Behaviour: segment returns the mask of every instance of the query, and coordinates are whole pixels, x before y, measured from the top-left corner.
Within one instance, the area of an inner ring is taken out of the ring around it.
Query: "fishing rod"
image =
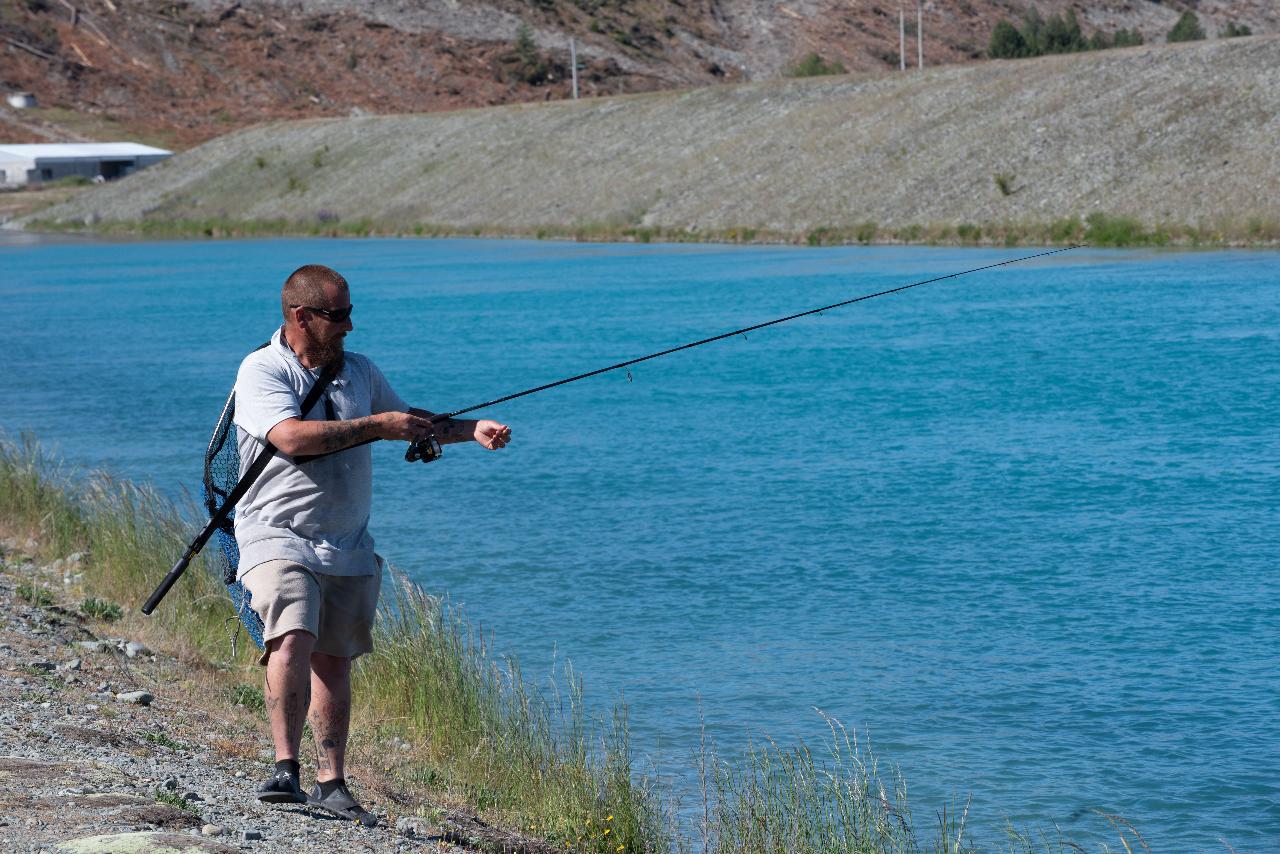
[[[680,345],[510,394],[450,412],[431,416],[429,422],[435,424],[482,409],[693,348],[805,317],[918,287],[983,271],[1041,258],[1080,248],[1085,244],[1075,244],[1065,247],[985,265],[923,280],[792,314]],[[253,484],[277,449],[268,443],[210,518],[209,522],[143,605],[142,612],[149,615],[202,549],[215,530],[225,525],[236,504]],[[406,461],[431,462],[441,457],[442,449],[435,435],[411,442],[405,456]],[[328,380],[323,373],[302,406],[304,414]],[[294,457],[294,463],[301,465],[339,451]],[[374,442],[379,439],[370,439],[344,449]]]

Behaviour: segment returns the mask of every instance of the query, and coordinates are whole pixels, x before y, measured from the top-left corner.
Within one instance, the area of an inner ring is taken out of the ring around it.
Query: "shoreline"
[[[417,224],[403,227],[366,221],[343,224],[245,220],[192,221],[188,220],[97,223],[90,225],[31,218],[23,227],[0,226],[0,245],[69,241],[79,238],[104,242],[157,240],[161,241],[295,238],[387,238],[519,240],[586,243],[677,244],[708,244],[746,246],[909,246],[971,248],[1013,248],[1062,247],[1074,244],[1095,248],[1213,250],[1241,249],[1272,250],[1280,248],[1280,223],[1263,225],[1246,231],[1208,230],[1185,225],[1167,225],[1149,229],[1132,217],[1096,214],[1087,219],[1065,218],[1055,222],[1030,225],[997,224],[948,226],[910,226],[889,231],[867,223],[839,228],[821,228],[803,232],[772,232],[753,229],[688,230],[632,227],[544,227],[524,229]]]

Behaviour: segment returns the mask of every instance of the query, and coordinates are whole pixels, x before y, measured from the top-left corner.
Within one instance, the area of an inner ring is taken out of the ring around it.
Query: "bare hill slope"
[[[1275,239],[1280,199],[1280,37],[1267,36],[939,68],[920,74],[804,79],[633,96],[407,116],[301,121],[255,127],[217,139],[128,179],[90,191],[44,216],[67,223],[166,229],[271,221],[291,231],[340,229],[355,222],[392,232],[566,233],[653,228],[668,236],[725,236],[729,231],[793,239],[833,233],[887,239],[933,237],[957,226],[1036,239],[1026,227],[1099,213],[1133,218],[1147,225],[1200,229],[1207,234]]]
[[[780,77],[811,52],[854,72],[876,72],[898,67],[900,8],[906,8],[908,61],[916,59],[915,0],[414,0],[31,0],[0,0],[0,90],[31,90],[46,109],[37,113],[10,110],[0,102],[0,142],[69,141],[84,134],[62,120],[87,115],[184,147],[265,120],[429,111],[569,98],[569,38],[576,38],[583,95],[610,95],[733,82],[759,82]],[[924,0],[924,59],[928,67],[983,59],[992,30],[1002,17],[1017,21],[1031,8],[1046,16],[1075,13],[1086,36],[1124,28],[1139,31],[1147,43],[1161,43],[1183,10],[1194,8],[1211,38],[1229,23],[1247,26],[1256,34],[1280,33],[1280,5],[1273,0]]]

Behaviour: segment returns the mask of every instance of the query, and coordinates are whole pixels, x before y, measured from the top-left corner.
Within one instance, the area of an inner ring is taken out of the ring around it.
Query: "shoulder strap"
[[[301,404],[301,418],[305,419],[306,416],[316,403],[323,391],[335,377],[336,373],[333,369],[332,364],[326,364]]]

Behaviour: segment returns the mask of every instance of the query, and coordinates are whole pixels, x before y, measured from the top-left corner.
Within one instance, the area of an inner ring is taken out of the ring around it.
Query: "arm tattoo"
[[[363,441],[372,437],[372,423],[370,418],[366,417],[348,421],[332,421],[322,422],[322,430],[321,441],[324,453],[340,450]]]

